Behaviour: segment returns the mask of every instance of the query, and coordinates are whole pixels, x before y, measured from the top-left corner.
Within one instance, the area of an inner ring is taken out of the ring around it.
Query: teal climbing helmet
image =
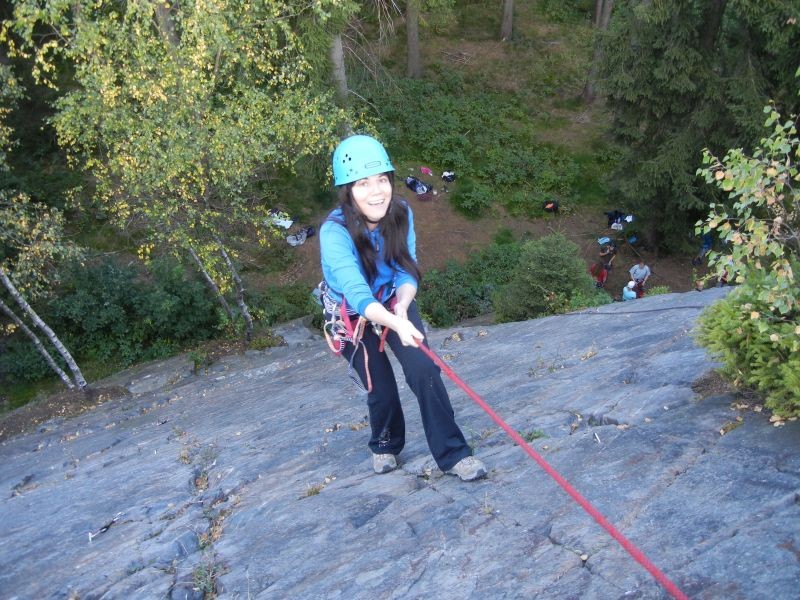
[[[354,135],[345,139],[338,145],[333,154],[332,163],[335,187],[350,183],[374,175],[394,170],[387,153],[382,144],[372,137],[365,135]]]

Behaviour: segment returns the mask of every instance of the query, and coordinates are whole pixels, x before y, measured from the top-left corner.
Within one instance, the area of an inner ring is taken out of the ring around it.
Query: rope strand
[[[565,479],[513,429],[475,392],[465,383],[432,351],[423,342],[419,341],[419,348],[455,383],[460,387],[532,458],[600,525],[641,565],[677,600],[688,600],[688,597],[631,542],[620,532],[586,499]]]

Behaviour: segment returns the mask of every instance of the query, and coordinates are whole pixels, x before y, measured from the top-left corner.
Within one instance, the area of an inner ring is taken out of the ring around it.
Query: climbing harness
[[[375,332],[380,337],[379,352],[383,351],[389,328],[383,327],[376,323],[372,323],[354,311],[349,311],[346,301],[343,295],[341,304],[336,302],[328,292],[328,284],[323,280],[317,287],[322,303],[325,320],[323,331],[329,347],[334,354],[341,355],[348,343],[353,344],[354,350],[348,362],[348,376],[359,389],[368,393],[372,391],[372,383],[368,364],[369,356],[362,339],[367,326],[370,324]],[[364,361],[364,370],[366,374],[367,384],[366,389],[354,369],[355,358],[360,347],[363,351]],[[393,310],[397,300],[393,288],[390,292],[389,309]],[[376,299],[380,302],[384,291],[383,286],[376,295]]]
[[[426,346],[422,341],[418,340],[420,350],[434,362],[450,379],[470,396],[490,417],[497,424],[549,475],[601,526],[677,600],[688,600],[687,596],[630,541],[620,532],[586,499],[513,429],[475,392],[454,373],[450,367],[443,362],[441,358]]]

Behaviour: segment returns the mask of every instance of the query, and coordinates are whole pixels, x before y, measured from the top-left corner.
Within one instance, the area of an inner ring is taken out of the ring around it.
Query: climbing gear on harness
[[[419,348],[428,357],[457,385],[471,397],[490,417],[497,424],[549,475],[602,527],[677,600],[688,600],[688,597],[635,546],[620,532],[537,452],[487,404],[480,396],[458,377],[442,359],[425,345],[423,341],[419,339]]]
[[[391,454],[372,454],[373,464],[373,469],[375,473],[380,474],[386,473],[397,469],[398,465],[395,455]]]
[[[327,293],[327,284],[323,280],[318,287],[322,293],[321,298],[323,302],[323,315],[326,319],[322,329],[329,347],[334,354],[341,355],[347,343],[353,344],[354,350],[348,362],[348,376],[358,388],[368,393],[372,391],[372,384],[368,366],[368,355],[361,339],[368,321],[360,315],[348,313],[346,301],[343,296],[341,304],[336,303]],[[360,346],[363,350],[365,371],[367,379],[367,385],[365,390],[357,374],[354,374],[354,360]]]
[[[332,166],[334,178],[334,185],[338,186],[353,182],[370,176],[395,170],[383,145],[374,138],[364,135],[355,135],[347,138],[338,145],[333,154],[332,161]]]
[[[451,469],[447,470],[448,475],[449,474],[457,475],[462,481],[471,481],[479,479],[483,477],[487,474],[487,470],[484,464],[478,459],[473,456],[467,456],[454,465]]]
[[[341,304],[337,303],[327,292],[329,288],[326,281],[322,281],[317,287],[320,292],[325,320],[323,332],[330,349],[334,354],[341,355],[347,343],[353,344],[354,350],[348,362],[348,376],[358,388],[368,393],[372,391],[372,383],[368,363],[369,357],[362,339],[364,332],[369,321],[357,313],[348,311],[346,300],[343,296]],[[364,369],[367,379],[367,387],[363,386],[357,373],[354,372],[354,361],[360,347],[363,351],[364,359]],[[390,329],[372,322],[373,329],[380,338],[379,351],[383,351],[386,337]],[[396,302],[393,287],[390,292],[389,309],[393,309]],[[383,286],[375,296],[379,302],[383,296]]]

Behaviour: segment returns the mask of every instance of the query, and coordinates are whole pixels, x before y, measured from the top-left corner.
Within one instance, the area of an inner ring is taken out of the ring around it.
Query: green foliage
[[[535,429],[527,431],[517,431],[524,441],[529,443],[534,441],[538,439],[548,437],[544,431],[540,429]]]
[[[457,210],[468,217],[480,217],[491,207],[494,194],[490,186],[483,183],[476,183],[472,180],[466,178],[459,183],[458,187],[454,192],[450,194],[450,201]]]
[[[646,296],[651,296],[667,294],[671,293],[669,286],[663,285],[656,286],[650,287],[646,290]]]
[[[720,195],[694,175],[701,147],[717,149],[751,145],[758,137],[757,110],[771,98],[793,112],[798,108],[793,75],[800,58],[800,29],[794,24],[798,14],[791,3],[755,2],[723,2],[724,14],[720,15],[708,3],[686,0],[670,0],[654,3],[616,1],[608,32],[600,37],[605,58],[599,83],[614,114],[613,133],[618,143],[625,148],[622,161],[610,180],[613,195],[640,216],[665,249],[684,238],[692,222]]]
[[[58,272],[54,267],[61,261],[80,258],[81,250],[64,238],[64,216],[59,210],[34,202],[24,193],[11,194],[0,190],[0,270],[7,273],[17,290],[30,301],[46,296],[58,282]]]
[[[3,340],[0,355],[0,379],[6,386],[13,383],[37,381],[52,374],[52,370],[39,353],[29,339],[20,335]]]
[[[620,150],[611,144],[597,145],[592,147],[591,152],[578,152],[574,158],[577,165],[575,174],[570,175],[575,177],[574,194],[583,206],[600,206],[608,209],[609,196],[608,185],[606,181],[607,176],[618,167],[621,155]]]
[[[13,134],[13,129],[8,123],[8,119],[17,103],[23,95],[19,83],[15,77],[10,66],[5,64],[0,64],[0,171],[4,171],[8,169],[7,160],[7,152],[14,145]]]
[[[140,254],[145,259],[156,245],[180,255],[193,249],[224,293],[236,279],[221,254],[227,244],[221,238],[246,228],[257,240],[267,243],[270,229],[265,223],[266,205],[244,191],[275,168],[292,169],[301,158],[332,151],[338,126],[346,115],[334,106],[331,94],[315,87],[295,24],[306,19],[322,24],[344,5],[337,0],[321,0],[311,4],[295,0],[260,0],[247,4],[164,3],[149,0],[112,7],[87,1],[71,2],[57,1],[41,6],[37,0],[20,0],[4,29],[14,56],[33,56],[36,79],[58,87],[59,60],[74,68],[74,80],[56,101],[56,113],[52,120],[61,145],[69,151],[70,158],[91,173],[97,202],[120,228],[140,227],[144,238]],[[45,30],[59,33],[39,44],[38,32]]]
[[[701,315],[697,337],[700,343],[716,354],[723,363],[723,371],[733,379],[734,384],[755,388],[766,396],[766,406],[783,417],[800,416],[800,327],[797,315],[790,319],[778,319],[773,316],[774,308],[759,298],[758,291],[744,284],[735,288],[725,299],[714,304]]]
[[[370,101],[380,108],[381,121],[378,125],[383,139],[399,162],[422,162],[438,169],[454,170],[459,176],[451,197],[454,206],[469,217],[483,215],[492,204],[516,191],[538,197],[553,195],[561,197],[569,196],[579,175],[577,164],[566,151],[537,142],[527,115],[514,97],[490,92],[483,86],[468,84],[460,74],[451,70],[439,70],[428,80],[398,79],[395,88],[384,84],[371,86],[367,93]],[[518,211],[531,209],[516,202]]]
[[[57,95],[48,88],[36,85],[30,78],[30,65],[24,61],[14,61],[14,72],[20,75],[19,79],[13,76],[10,65],[0,65],[0,107],[0,185],[0,189],[24,191],[35,202],[65,210],[70,191],[82,183],[81,174],[67,167],[65,154],[57,147],[55,131],[46,119],[53,114],[49,104]]]
[[[494,233],[493,240],[494,244],[499,245],[511,244],[515,242],[515,238],[512,230],[506,227],[501,227]]]
[[[311,300],[309,286],[304,284],[293,284],[282,286],[269,286],[254,294],[252,300],[254,311],[260,320],[269,325],[288,321],[318,312],[319,306]]]
[[[511,275],[510,282],[497,291],[494,298],[495,318],[497,322],[523,320],[611,302],[609,296],[596,288],[592,279],[587,272],[577,246],[561,234],[554,234],[524,243],[518,263]]]
[[[753,286],[757,281],[762,290],[763,300],[773,307],[778,315],[800,312],[800,291],[797,287],[794,263],[800,255],[800,242],[796,236],[800,225],[800,208],[793,184],[800,179],[798,160],[800,156],[800,145],[795,116],[784,123],[776,110],[769,106],[764,109],[768,116],[766,126],[772,129],[769,137],[761,140],[761,146],[755,150],[751,158],[740,149],[730,150],[721,161],[706,150],[703,162],[708,166],[697,171],[710,183],[714,183],[725,192],[729,192],[729,202],[712,204],[707,221],[697,223],[697,233],[715,232],[726,245],[726,251],[709,253],[709,263],[719,277],[726,270],[730,279]]]
[[[75,265],[67,275],[61,293],[44,311],[48,319],[58,324],[59,332],[78,355],[94,360],[126,366],[138,361],[164,357],[193,342],[209,338],[219,333],[220,320],[213,302],[202,283],[188,278],[180,265],[167,260],[152,261],[148,274],[142,274],[131,266],[120,266],[109,260],[83,266]]]
[[[431,270],[425,274],[417,295],[420,308],[426,319],[433,325],[439,327],[447,327],[465,319],[488,313],[493,310],[492,297],[495,290],[508,282],[520,256],[521,246],[519,242],[510,241],[502,244],[496,243],[472,254],[464,264],[449,263],[443,271]]]
[[[541,0],[537,3],[540,12],[550,21],[562,23],[572,23],[592,17],[594,7],[594,3],[590,0],[581,0],[577,2],[565,2],[562,0]]]
[[[728,279],[740,284],[727,298],[706,311],[701,321],[699,340],[722,357],[726,372],[733,376],[735,383],[753,387],[766,394],[767,406],[782,416],[800,415],[800,287],[796,278],[800,268],[800,243],[796,234],[800,227],[800,201],[795,190],[800,178],[800,143],[795,116],[785,122],[772,106],[763,109],[768,115],[766,126],[772,130],[750,157],[740,149],[730,150],[721,161],[706,150],[704,157],[705,168],[697,171],[707,180],[730,194],[726,202],[712,204],[708,219],[697,223],[697,233],[715,231],[723,243],[723,251],[708,254],[712,277],[727,274]]]
[[[417,297],[424,316],[435,327],[448,327],[460,321],[494,311],[496,322],[518,320],[605,304],[611,301],[609,296],[595,287],[578,252],[578,247],[558,233],[538,240],[524,242],[508,240],[508,234],[499,231],[496,243],[474,254],[462,265],[450,262],[443,271],[432,270],[427,273],[420,287]]]

